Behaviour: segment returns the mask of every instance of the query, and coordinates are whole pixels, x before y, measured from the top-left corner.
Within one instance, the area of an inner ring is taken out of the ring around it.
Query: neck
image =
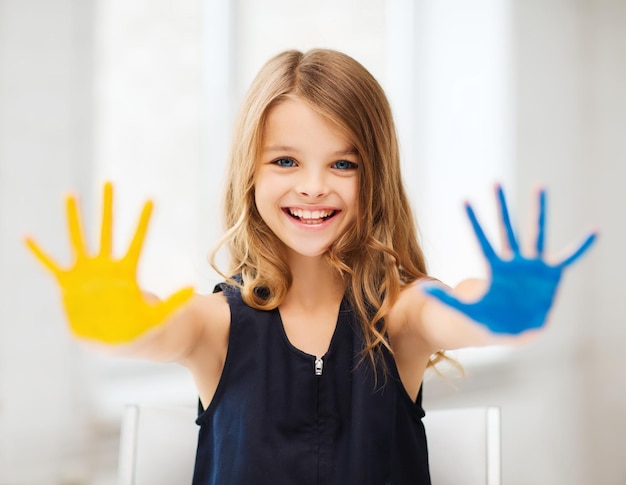
[[[341,301],[345,290],[343,283],[336,270],[329,265],[322,257],[311,258],[305,257],[290,258],[289,264],[293,278],[292,285],[287,293],[284,304],[292,304],[297,302],[301,305],[312,308],[319,307],[330,302],[337,303]]]

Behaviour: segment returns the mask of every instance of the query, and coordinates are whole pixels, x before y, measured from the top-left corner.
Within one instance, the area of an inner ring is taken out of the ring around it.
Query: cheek
[[[255,206],[256,210],[256,211],[262,218],[265,208],[262,187],[256,187],[255,189],[253,202]]]
[[[256,207],[256,210],[262,219],[265,220],[269,212],[276,204],[276,191],[272,184],[267,182],[264,177],[259,177],[255,182],[253,200]]]
[[[271,184],[266,183],[264,178],[260,177],[255,181],[254,188],[254,197],[257,202],[261,201],[267,198],[269,193],[272,193],[268,188]]]
[[[261,203],[265,196],[267,184],[265,182],[265,177],[261,174],[257,172],[255,175],[253,182],[253,198],[257,206]]]
[[[345,198],[345,202],[349,205],[351,209],[355,210],[358,208],[359,200],[359,191],[358,180],[353,180],[345,186],[344,190]]]

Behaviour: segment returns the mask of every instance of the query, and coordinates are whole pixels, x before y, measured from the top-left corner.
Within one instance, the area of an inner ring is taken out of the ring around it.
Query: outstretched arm
[[[545,190],[538,192],[538,211],[534,244],[528,254],[523,254],[511,222],[503,190],[499,185],[496,189],[502,230],[505,241],[504,256],[497,253],[488,240],[471,206],[466,203],[466,211],[489,267],[488,281],[470,280],[464,281],[453,290],[432,282],[419,284],[420,289],[430,297],[421,308],[421,329],[427,341],[436,348],[446,349],[514,341],[528,331],[541,328],[545,323],[555,297],[564,270],[580,258],[591,246],[597,237],[596,233],[589,233],[579,246],[559,262],[549,264],[545,258]]]
[[[108,182],[104,187],[100,248],[95,255],[89,253],[82,230],[78,206],[75,197],[69,196],[66,201],[69,235],[75,262],[68,268],[63,268],[48,255],[30,238],[26,238],[26,244],[36,257],[54,276],[60,288],[63,303],[70,329],[77,338],[104,344],[111,344],[146,357],[158,360],[176,359],[189,350],[184,347],[193,345],[201,328],[194,315],[194,305],[185,305],[192,300],[193,288],[182,288],[164,301],[141,291],[136,279],[136,272],[152,209],[152,202],[145,202],[135,234],[125,255],[118,259],[112,256],[113,198],[113,186]],[[172,320],[177,320],[176,339],[168,338],[168,333],[175,333],[168,328]]]

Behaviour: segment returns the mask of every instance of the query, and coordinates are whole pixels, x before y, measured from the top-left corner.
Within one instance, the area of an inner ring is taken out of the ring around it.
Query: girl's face
[[[264,130],[262,150],[255,177],[255,200],[258,211],[266,224],[289,249],[291,253],[312,257],[320,256],[348,229],[355,219],[358,206],[358,173],[360,160],[353,146],[339,131],[336,127],[298,98],[290,98],[279,103],[269,111]]]

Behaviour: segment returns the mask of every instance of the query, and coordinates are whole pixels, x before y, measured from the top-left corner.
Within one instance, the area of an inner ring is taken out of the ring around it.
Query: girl
[[[101,247],[97,256],[87,254],[74,197],[67,204],[71,242],[77,258],[73,267],[64,271],[31,240],[26,241],[36,256],[58,278],[71,330],[81,338],[113,345],[126,355],[180,363],[191,371],[200,394],[199,435],[194,484],[430,484],[421,404],[424,371],[445,356],[442,350],[519,341],[544,325],[563,269],[581,256],[593,243],[593,233],[568,257],[554,266],[544,262],[544,193],[540,191],[537,231],[532,249],[523,255],[512,228],[501,187],[496,191],[506,243],[502,257],[493,250],[468,204],[467,212],[491,270],[489,281],[468,280],[451,289],[429,279],[400,174],[398,146],[389,105],[379,84],[357,61],[331,50],[287,51],[271,59],[261,70],[248,92],[236,126],[230,161],[225,208],[226,232],[220,244],[228,247],[231,263],[214,295],[192,296],[192,289],[183,289],[163,303],[138,288],[134,274],[152,207],[147,202],[128,252],[120,261],[111,257],[112,185],[105,185]]]

